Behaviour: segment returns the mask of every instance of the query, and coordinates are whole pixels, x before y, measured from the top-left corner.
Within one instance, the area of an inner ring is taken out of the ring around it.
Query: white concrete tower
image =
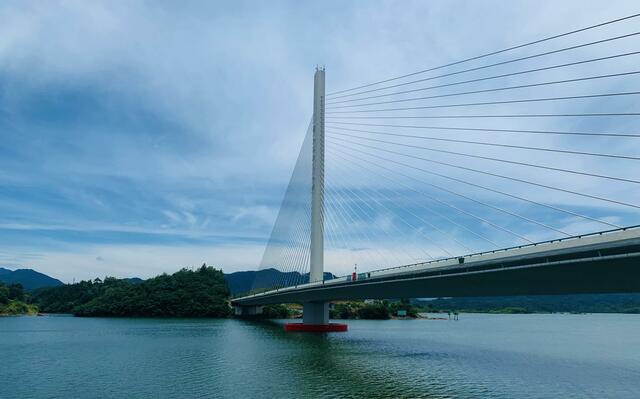
[[[317,68],[314,77],[313,137],[312,176],[312,199],[311,222],[310,269],[309,282],[322,281],[324,276],[324,148],[325,133],[324,129],[325,107],[325,68]],[[329,302],[308,302],[303,304],[303,323],[313,325],[326,325],[329,321]]]
[[[325,130],[324,122],[325,116],[325,70],[317,68],[314,77],[313,133],[312,176],[311,242],[310,251],[310,282],[322,281],[324,273],[324,171],[324,152]]]

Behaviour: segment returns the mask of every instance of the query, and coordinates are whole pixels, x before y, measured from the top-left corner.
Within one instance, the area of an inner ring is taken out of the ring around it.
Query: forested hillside
[[[98,279],[57,287],[40,289],[35,292],[33,300],[38,306],[41,312],[52,313],[72,313],[77,316],[156,317],[227,317],[230,313],[230,308],[228,303],[229,293],[222,271],[204,265],[195,271],[183,269],[171,275],[164,274],[141,282],[132,282],[126,279],[105,278],[104,281]]]

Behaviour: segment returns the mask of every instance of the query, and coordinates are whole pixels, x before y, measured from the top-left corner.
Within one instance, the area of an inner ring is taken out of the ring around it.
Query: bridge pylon
[[[312,183],[311,226],[310,257],[310,271],[309,282],[322,281],[324,276],[324,167],[325,122],[324,120],[325,114],[325,70],[317,67],[314,77],[314,95],[312,135]]]
[[[312,138],[312,196],[311,219],[310,264],[309,283],[324,281],[324,183],[325,127],[325,68],[316,68],[314,79],[314,88]],[[316,332],[339,331],[346,331],[348,327],[344,324],[329,323],[329,302],[323,301],[303,302],[303,323],[292,323],[284,325],[286,330],[293,331],[312,331]]]

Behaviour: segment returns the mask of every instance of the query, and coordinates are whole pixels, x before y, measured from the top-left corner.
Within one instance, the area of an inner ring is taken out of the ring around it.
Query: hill
[[[0,281],[4,282],[6,285],[17,283],[21,284],[24,289],[30,291],[45,287],[54,287],[63,285],[63,282],[44,274],[31,269],[18,269],[13,271],[5,268],[0,268]]]
[[[104,281],[97,279],[63,286],[40,289],[34,292],[33,299],[42,313],[72,313],[77,316],[140,317],[227,317],[231,310],[228,303],[229,292],[221,271],[203,265],[200,269],[194,270],[183,269],[171,275],[164,274],[141,282],[133,283],[127,279],[105,278]]]
[[[243,293],[249,292],[253,287],[255,281],[257,286],[266,286],[275,285],[279,282],[284,281],[299,281],[301,284],[309,282],[309,274],[301,274],[297,272],[281,272],[272,268],[256,271],[246,271],[236,272],[224,275],[228,285],[231,295],[234,296]],[[327,280],[337,277],[330,272],[325,272],[323,277]]]

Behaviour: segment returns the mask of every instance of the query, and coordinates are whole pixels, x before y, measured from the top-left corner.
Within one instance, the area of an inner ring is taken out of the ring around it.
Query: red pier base
[[[332,323],[326,324],[316,324],[294,323],[288,323],[284,325],[285,331],[294,332],[345,332],[349,329],[347,324]]]

